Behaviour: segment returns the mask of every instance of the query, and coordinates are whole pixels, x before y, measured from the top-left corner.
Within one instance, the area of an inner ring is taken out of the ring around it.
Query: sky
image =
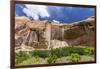
[[[48,5],[50,6],[46,5],[42,5],[28,4],[15,4],[15,16],[25,16],[32,20],[45,20],[52,21],[58,23],[70,23],[80,21],[88,18],[92,16],[94,16],[94,8],[90,8],[76,7],[61,6],[52,6]]]

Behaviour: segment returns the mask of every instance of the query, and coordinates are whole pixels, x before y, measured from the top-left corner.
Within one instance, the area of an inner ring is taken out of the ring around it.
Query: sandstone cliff
[[[36,20],[31,21],[31,20],[24,16],[20,17],[15,17],[15,46],[18,47],[23,47],[23,46],[35,48],[42,49],[46,49],[51,47],[54,48],[64,47],[66,46],[79,45],[94,46],[95,44],[95,17],[91,17],[85,20],[73,23],[67,24],[69,23],[61,23],[57,24],[59,23],[50,22],[46,20],[42,21],[34,21]]]

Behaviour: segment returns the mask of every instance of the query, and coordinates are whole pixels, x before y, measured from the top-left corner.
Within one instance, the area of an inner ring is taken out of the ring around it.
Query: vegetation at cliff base
[[[63,47],[65,48],[60,48],[48,50],[35,50],[28,52],[23,51],[17,52],[14,54],[16,55],[15,58],[15,63],[17,66],[20,65],[30,65],[33,64],[31,65],[36,64],[47,64],[62,63],[68,63],[72,62],[70,63],[79,62],[90,61],[94,61],[94,54],[93,56],[94,52],[94,48],[92,47]]]

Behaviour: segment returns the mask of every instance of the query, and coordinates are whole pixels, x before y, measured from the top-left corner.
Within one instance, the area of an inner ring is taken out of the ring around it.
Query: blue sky
[[[60,23],[58,22],[65,23],[70,23],[83,20],[88,18],[92,16],[94,16],[94,8],[89,8],[75,7],[60,6],[52,6],[42,5],[38,5],[30,4],[32,5],[28,4],[16,4],[15,7],[15,16],[26,16],[32,20],[46,20],[56,22]]]

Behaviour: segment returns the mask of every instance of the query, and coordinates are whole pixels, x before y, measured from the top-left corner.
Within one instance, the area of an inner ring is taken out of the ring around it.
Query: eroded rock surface
[[[42,21],[36,21],[34,20],[32,21],[26,17],[22,16],[23,17],[15,17],[15,46],[18,47],[25,45],[26,47],[30,47],[40,49],[47,49],[52,47],[53,48],[58,48],[67,46],[78,45],[87,45],[94,46],[95,44],[95,17],[91,17],[85,20],[73,23],[67,24],[69,23],[57,23],[46,21],[48,20]]]

